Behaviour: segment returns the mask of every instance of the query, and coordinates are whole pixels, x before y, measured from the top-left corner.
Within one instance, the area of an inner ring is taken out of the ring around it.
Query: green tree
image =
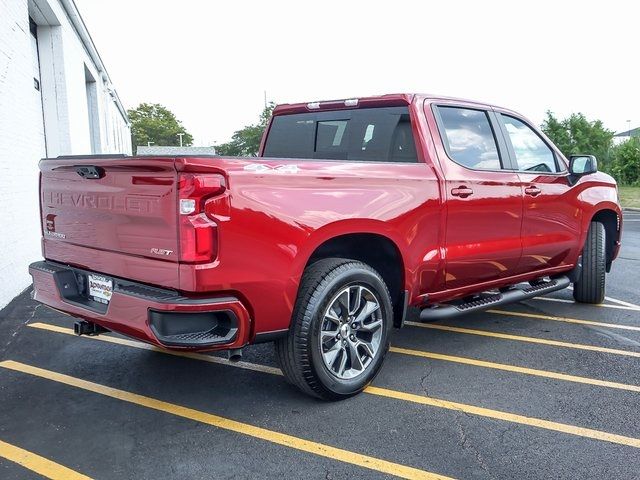
[[[640,185],[640,137],[632,137],[622,143],[613,147],[611,151],[611,155],[612,165],[611,169],[612,173],[621,184]]]
[[[576,154],[590,154],[596,156],[602,169],[606,171],[611,171],[610,152],[614,132],[605,128],[600,120],[590,121],[581,113],[574,114],[562,120],[558,120],[551,111],[547,111],[545,120],[541,127],[544,132],[567,157]]]
[[[262,136],[267,126],[275,105],[271,101],[263,110],[257,124],[248,125],[241,129],[236,131],[232,136],[231,141],[216,146],[216,154],[226,156],[256,156],[258,152]]]
[[[189,147],[193,142],[193,138],[186,130],[182,124],[170,110],[159,104],[142,103],[135,109],[128,110],[128,115],[131,122],[133,141],[134,146],[147,146],[149,141],[156,145],[169,146],[176,146],[180,145],[180,139],[178,134],[184,134],[182,137],[182,144]]]

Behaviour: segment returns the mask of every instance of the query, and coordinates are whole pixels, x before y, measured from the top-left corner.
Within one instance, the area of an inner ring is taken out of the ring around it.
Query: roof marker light
[[[319,109],[320,107],[320,102],[310,102],[312,103],[308,103],[307,106],[308,109]]]
[[[348,99],[344,101],[344,105],[347,107],[356,106],[358,105],[358,99]]]

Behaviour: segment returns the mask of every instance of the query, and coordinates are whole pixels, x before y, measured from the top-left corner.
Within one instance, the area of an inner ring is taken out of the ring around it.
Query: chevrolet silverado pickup
[[[417,94],[397,94],[363,98],[276,106],[256,158],[181,156],[176,157],[76,156],[41,160],[40,191],[43,260],[30,265],[35,300],[80,319],[74,324],[78,335],[113,331],[167,349],[187,351],[227,350],[234,360],[248,344],[273,340],[284,377],[304,392],[325,399],[344,399],[363,390],[379,371],[388,348],[391,329],[403,325],[408,306],[419,309],[420,321],[433,321],[537,296],[573,285],[573,296],[577,302],[598,303],[604,300],[606,275],[619,251],[622,219],[615,180],[598,170],[595,157],[586,154],[567,159],[529,120],[512,111],[483,103]]]

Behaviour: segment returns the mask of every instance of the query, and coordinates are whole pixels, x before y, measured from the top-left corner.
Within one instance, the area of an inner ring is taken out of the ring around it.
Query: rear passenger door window
[[[467,168],[478,170],[500,170],[502,166],[495,135],[486,111],[459,107],[439,106],[437,110],[439,118],[441,136],[446,150],[450,158],[457,163]]]
[[[523,192],[520,178],[511,165],[500,124],[493,110],[474,105],[443,104],[430,106],[436,121],[443,148],[438,148],[439,163],[444,179],[443,195],[446,199],[445,267],[444,284],[445,289],[456,289],[491,281],[508,276],[518,265],[522,253],[521,234],[523,205]]]
[[[513,154],[518,170],[530,172],[555,173],[559,172],[558,163],[553,151],[532,128],[520,120],[507,115],[501,114],[500,116],[504,125],[507,138],[507,142],[511,144]]]

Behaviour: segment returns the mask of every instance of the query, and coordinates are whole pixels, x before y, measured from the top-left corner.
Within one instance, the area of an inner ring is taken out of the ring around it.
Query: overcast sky
[[[397,92],[427,92],[480,100],[515,109],[539,124],[548,108],[561,117],[576,111],[601,120],[614,131],[640,126],[640,66],[638,54],[640,6],[637,1],[451,1],[400,1],[387,2],[344,0],[301,1],[111,0],[75,0],[122,101],[128,109],[142,102],[160,103],[170,108],[195,138],[195,146],[224,142],[241,126],[255,122],[264,104],[263,94],[276,103],[345,98]]]

